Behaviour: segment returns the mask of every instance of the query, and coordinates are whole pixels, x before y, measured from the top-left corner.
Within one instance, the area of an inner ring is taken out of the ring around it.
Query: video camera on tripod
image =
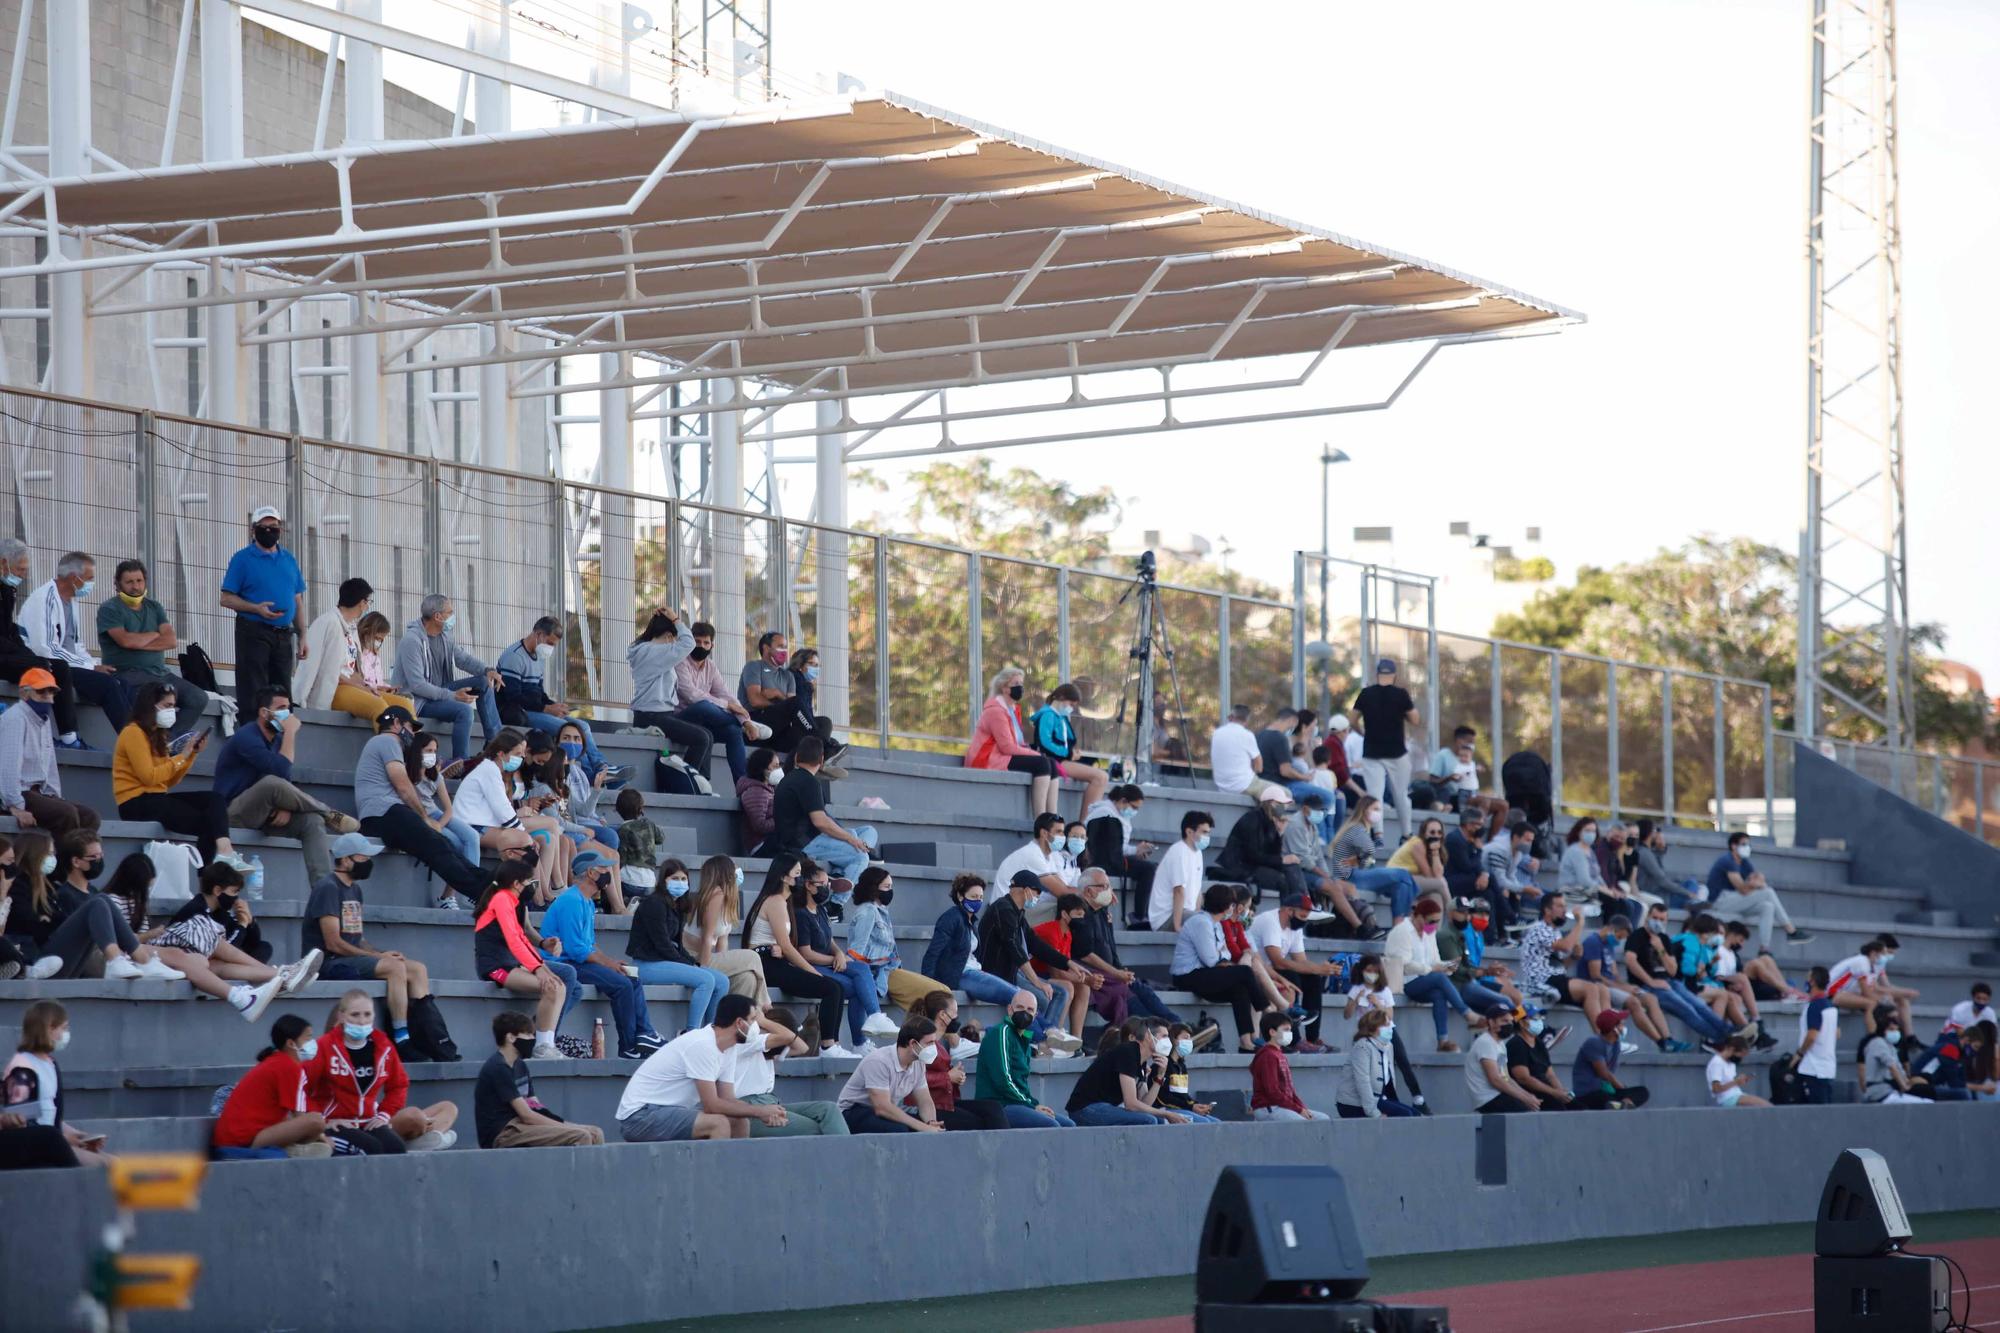
[[[1174,722],[1178,729],[1183,761],[1192,758],[1174,648],[1157,584],[1157,559],[1153,549],[1142,551],[1134,565],[1136,581],[1119,600],[1119,606],[1137,596],[1137,623],[1127,658],[1139,665],[1136,673],[1128,673],[1115,717],[1116,729],[1123,732],[1127,706],[1136,685],[1137,697],[1128,770],[1125,757],[1114,758],[1109,772],[1113,781],[1143,781],[1149,775],[1156,724],[1154,654],[1156,641],[1160,657],[1165,661],[1173,690]]]

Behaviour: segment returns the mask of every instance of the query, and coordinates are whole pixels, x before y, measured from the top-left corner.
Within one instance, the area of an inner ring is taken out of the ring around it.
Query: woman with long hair
[[[1137,1017],[1107,1028],[1093,1063],[1078,1077],[1064,1109],[1080,1128],[1189,1123],[1184,1114],[1156,1106],[1160,1082],[1145,1076],[1147,1065],[1157,1056],[1162,1065],[1172,1046],[1163,1029],[1154,1037],[1155,1019]]]
[[[764,883],[745,918],[742,936],[743,946],[759,956],[767,986],[784,991],[790,998],[804,1002],[818,1002],[821,1052],[839,1051],[840,1022],[847,995],[846,986],[819,973],[796,947],[793,922],[794,888],[803,882],[805,862],[795,854],[783,853],[774,858]]]
[[[173,685],[152,680],[137,688],[127,724],[119,733],[112,757],[112,790],[122,820],[159,822],[171,832],[194,838],[204,864],[222,858],[247,868],[237,860],[229,837],[228,804],[211,791],[177,790],[207,744],[208,731],[202,730],[177,754],[170,752],[168,741],[179,714]]]
[[[30,1125],[50,1127],[61,1134],[81,1165],[105,1165],[112,1159],[103,1152],[105,1136],[86,1134],[65,1123],[60,1069],[55,1055],[66,1047],[70,1038],[68,1014],[62,1005],[53,1001],[39,1001],[29,1006],[23,1015],[17,1051],[0,1073],[0,1106],[21,1117]]]
[[[376,1026],[374,1000],[359,988],[347,990],[333,1006],[313,1060],[308,1063],[309,1105],[323,1116],[332,1137],[345,1141],[354,1152],[371,1155],[445,1149],[457,1142],[452,1128],[458,1107],[448,1099],[423,1108],[407,1104],[408,1074],[389,1034]]]
[[[518,774],[526,760],[527,741],[520,731],[504,727],[490,737],[464,773],[456,797],[457,813],[478,832],[481,848],[498,852],[503,859],[520,859],[531,863],[536,883],[536,906],[543,906],[567,882],[570,859],[559,821],[542,814],[542,802],[529,800]]]
[[[529,927],[522,889],[533,873],[521,860],[505,858],[474,906],[475,969],[479,976],[510,994],[536,997],[534,1059],[563,1058],[555,1043],[555,1032],[577,998],[577,983],[573,969],[542,954],[548,940],[537,940]]]
[[[1406,916],[1418,892],[1417,880],[1408,869],[1377,865],[1375,856],[1384,806],[1378,798],[1364,793],[1357,797],[1345,820],[1335,832],[1327,851],[1327,861],[1335,876],[1354,884],[1360,891],[1384,894],[1389,897],[1392,922]]]
[[[1414,879],[1418,892],[1436,897],[1440,906],[1449,901],[1449,887],[1444,875],[1444,825],[1437,817],[1426,817],[1420,821],[1415,832],[1389,858],[1388,867],[1408,872]],[[1392,917],[1400,916],[1392,908]]]
[[[730,976],[717,968],[698,965],[684,943],[688,919],[682,914],[691,904],[688,870],[678,859],[668,858],[659,868],[659,885],[639,900],[631,925],[627,951],[637,968],[637,978],[641,985],[680,985],[688,988],[688,1012],[684,1032],[711,1024],[722,996],[730,992]]]
[[[1021,773],[1030,776],[1030,817],[1056,812],[1060,781],[1057,763],[1028,743],[1019,703],[1025,691],[1025,671],[1010,665],[995,673],[965,759],[965,767]]]
[[[528,734],[528,763],[524,773],[529,801],[540,803],[545,813],[556,821],[566,844],[566,853],[572,864],[576,855],[591,850],[611,863],[613,872],[603,892],[603,909],[614,915],[626,915],[629,909],[620,886],[621,860],[616,832],[594,817],[595,804],[601,788],[592,786],[577,758],[582,754],[581,730],[572,723],[565,726],[577,755],[568,754],[565,745],[547,733],[536,729]],[[578,779],[589,803],[581,815],[577,803]],[[600,776],[610,771],[599,768]]]
[[[435,830],[445,836],[468,862],[477,865],[481,858],[480,834],[458,814],[446,783],[440,773],[439,737],[436,733],[416,732],[406,739],[404,747],[404,765],[424,810],[426,822]]]
[[[743,877],[740,868],[727,856],[712,856],[703,863],[691,906],[685,913],[686,927],[685,946],[698,967],[717,969],[728,977],[728,992],[750,997],[759,1009],[768,1008],[769,998],[760,957],[748,948],[727,949],[727,938],[740,919],[739,901]]]
[[[159,959],[137,936],[114,902],[100,894],[82,891],[66,881],[79,854],[94,852],[102,860],[97,831],[80,829],[65,835],[65,848],[61,856],[46,831],[36,828],[16,834],[12,848],[14,858],[6,930],[20,956],[30,960],[25,975],[36,980],[78,976],[94,949],[102,952],[107,980],[179,980],[183,975]]]

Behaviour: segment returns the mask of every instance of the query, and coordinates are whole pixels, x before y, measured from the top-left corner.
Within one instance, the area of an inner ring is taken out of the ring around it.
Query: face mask
[[[1087,844],[1084,838],[1067,838],[1065,844],[1070,854],[1079,855],[1084,851]]]
[[[348,872],[348,877],[354,881],[361,881],[370,877],[373,867],[372,860],[362,859],[353,862]]]
[[[544,643],[539,645],[536,650],[536,656],[538,660],[547,661],[554,655],[555,648],[553,644]]]
[[[1438,928],[1438,923],[1434,921],[1429,921],[1421,924],[1419,928],[1423,934],[1428,935],[1435,934]]]
[[[1880,957],[1878,966],[1885,966],[1892,961],[1897,956],[1892,952],[1884,952]]]
[[[1035,908],[1039,903],[1043,895],[1038,890],[1030,894],[1024,906],[1024,910],[1029,910]]]
[[[1383,818],[1382,813],[1379,808],[1371,808],[1367,817],[1367,821],[1372,828],[1380,828],[1383,822]]]
[[[771,659],[772,664],[779,666],[785,665],[789,657],[788,650],[781,648],[772,650]]]
[[[1597,836],[1595,830],[1586,830],[1579,835],[1579,842],[1584,845],[1588,846],[1594,844]]]
[[[1707,946],[1711,948],[1719,948],[1722,943],[1722,937],[1719,935],[1711,935],[1706,942]]]
[[[771,785],[775,786],[783,780],[784,770],[781,766],[774,766],[768,771],[767,782]]]
[[[145,599],[144,594],[130,595],[120,592],[119,599],[130,609],[137,610],[141,608]]]
[[[762,1035],[762,1029],[759,1020],[753,1019],[748,1023],[745,1033],[738,1040],[747,1043],[755,1040]]]
[[[1308,807],[1307,814],[1308,820],[1313,826],[1317,827],[1323,824],[1325,816],[1323,811],[1315,807]]]
[[[536,1044],[533,1037],[517,1037],[512,1040],[514,1048],[518,1056],[523,1059],[530,1058],[533,1054]]]
[[[95,879],[102,871],[105,862],[102,857],[89,860],[76,862],[75,866],[79,869],[87,882]]]
[[[1017,683],[1009,687],[1007,692],[1010,698],[1017,701],[1023,698],[1025,690],[1022,684]]]
[[[976,918],[983,905],[983,900],[971,899],[966,899],[961,903],[969,917]]]
[[[1545,1021],[1540,1018],[1531,1018],[1526,1022],[1526,1027],[1529,1034],[1539,1036],[1544,1031]]]
[[[53,855],[45,855],[41,863],[41,872],[44,876],[53,875],[57,865],[57,858]]]
[[[273,725],[280,725],[290,718],[292,712],[287,708],[274,710],[270,713],[270,720]]]
[[[442,628],[445,632],[449,632],[453,630],[458,622],[458,618],[455,611],[447,617],[443,623]]]
[[[55,1051],[62,1051],[70,1044],[71,1035],[69,1028],[65,1026],[55,1034],[52,1045]]]
[[[1648,924],[1651,929],[1657,933],[1665,934],[1667,930],[1667,921],[1658,919],[1649,919]]]
[[[344,1036],[348,1045],[353,1046],[360,1046],[369,1042],[374,1029],[372,1024],[357,1024],[344,1022],[342,1026]]]
[[[1170,1054],[1173,1045],[1166,1037],[1161,1037],[1154,1040],[1152,1048],[1156,1056],[1164,1057]]]
[[[36,700],[25,700],[29,709],[42,719],[47,720],[52,716],[52,701]]]
[[[171,728],[177,719],[178,713],[177,708],[161,708],[156,711],[156,725],[162,729]]]
[[[927,1066],[934,1062],[938,1053],[938,1046],[934,1043],[929,1043],[920,1047],[917,1052],[917,1058],[920,1063]]]
[[[255,542],[261,547],[268,550],[277,547],[280,537],[280,528],[273,526],[259,526],[254,531]]]
[[[1277,1035],[1276,1044],[1282,1047],[1288,1047],[1292,1045],[1293,1041],[1293,1032],[1289,1029],[1281,1032]]]
[[[521,756],[514,755],[508,757],[502,761],[501,767],[503,772],[512,773],[517,771],[522,767],[523,760]]]
[[[1883,1033],[1884,1038],[1892,1044],[1897,1043],[1900,1039],[1901,1034],[1899,1029],[1891,1028],[1886,1028]]]
[[[1211,842],[1211,838],[1209,834],[1202,834],[1196,840],[1194,845],[1196,850],[1200,851],[1208,849]]]
[[[1178,1058],[1185,1059],[1192,1055],[1193,1049],[1192,1040],[1183,1038],[1174,1044],[1174,1053]]]
[[[1379,1030],[1378,1039],[1385,1044],[1393,1041],[1396,1026],[1392,1023],[1385,1023]]]
[[[697,646],[690,651],[689,656],[690,660],[699,662],[707,659],[711,653],[711,649],[707,647]]]
[[[1742,844],[1732,844],[1730,849],[1732,856],[1741,859],[1747,857],[1748,851],[1748,843]]]
[[[561,748],[567,757],[572,760],[578,760],[584,751],[581,742],[565,741],[560,743]]]
[[[21,576],[9,572],[0,577],[0,582],[4,582],[5,586],[12,588],[17,588],[22,585],[23,581]]]
[[[805,679],[810,682],[815,682],[819,679],[820,673],[820,669],[817,665],[813,665],[806,668],[803,674]]]
[[[810,892],[814,901],[823,903],[829,900],[831,896],[831,890],[830,883],[815,885]],[[885,894],[880,900],[886,905],[888,898]]]
[[[741,867],[736,867],[734,870],[735,887],[740,889],[744,882],[744,873]]]
[[[437,755],[435,751],[426,751],[422,757],[422,765],[425,770],[431,770],[436,768],[437,764]]]
[[[299,1046],[299,1059],[303,1062],[310,1062],[316,1057],[318,1046],[316,1038],[308,1036]]]
[[[1023,1010],[1009,1014],[1010,1024],[1018,1031],[1025,1032],[1031,1028],[1035,1017],[1030,1013]]]
[[[1489,924],[1490,918],[1479,916],[1475,916],[1470,919],[1470,925],[1476,930],[1483,932]]]
[[[1365,989],[1371,991],[1382,989],[1382,978],[1377,974],[1362,974],[1358,979],[1358,983]]]
[[[670,896],[677,898],[681,897],[688,891],[689,881],[684,877],[670,877],[666,882],[666,887]]]
[[[75,592],[74,596],[79,599],[86,599],[94,593],[95,587],[94,580],[89,580],[79,585]]]
[[[879,891],[878,901],[882,906],[887,907],[892,903],[894,891],[891,889]],[[830,896],[830,884],[819,888],[816,892],[821,896]]]

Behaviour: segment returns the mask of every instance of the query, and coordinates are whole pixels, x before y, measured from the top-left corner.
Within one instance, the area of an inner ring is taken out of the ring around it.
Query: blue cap
[[[1379,658],[1376,664],[1376,674],[1393,674],[1398,670],[1395,660],[1387,657]]]
[[[613,864],[609,858],[597,852],[586,849],[578,853],[572,860],[572,881],[576,880],[583,874],[601,866],[608,866]]]

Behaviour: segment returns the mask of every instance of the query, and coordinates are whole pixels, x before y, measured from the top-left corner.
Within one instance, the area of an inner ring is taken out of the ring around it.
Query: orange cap
[[[18,682],[19,687],[23,689],[52,690],[56,688],[57,682],[51,673],[45,669],[37,667],[29,669],[22,674]]]

